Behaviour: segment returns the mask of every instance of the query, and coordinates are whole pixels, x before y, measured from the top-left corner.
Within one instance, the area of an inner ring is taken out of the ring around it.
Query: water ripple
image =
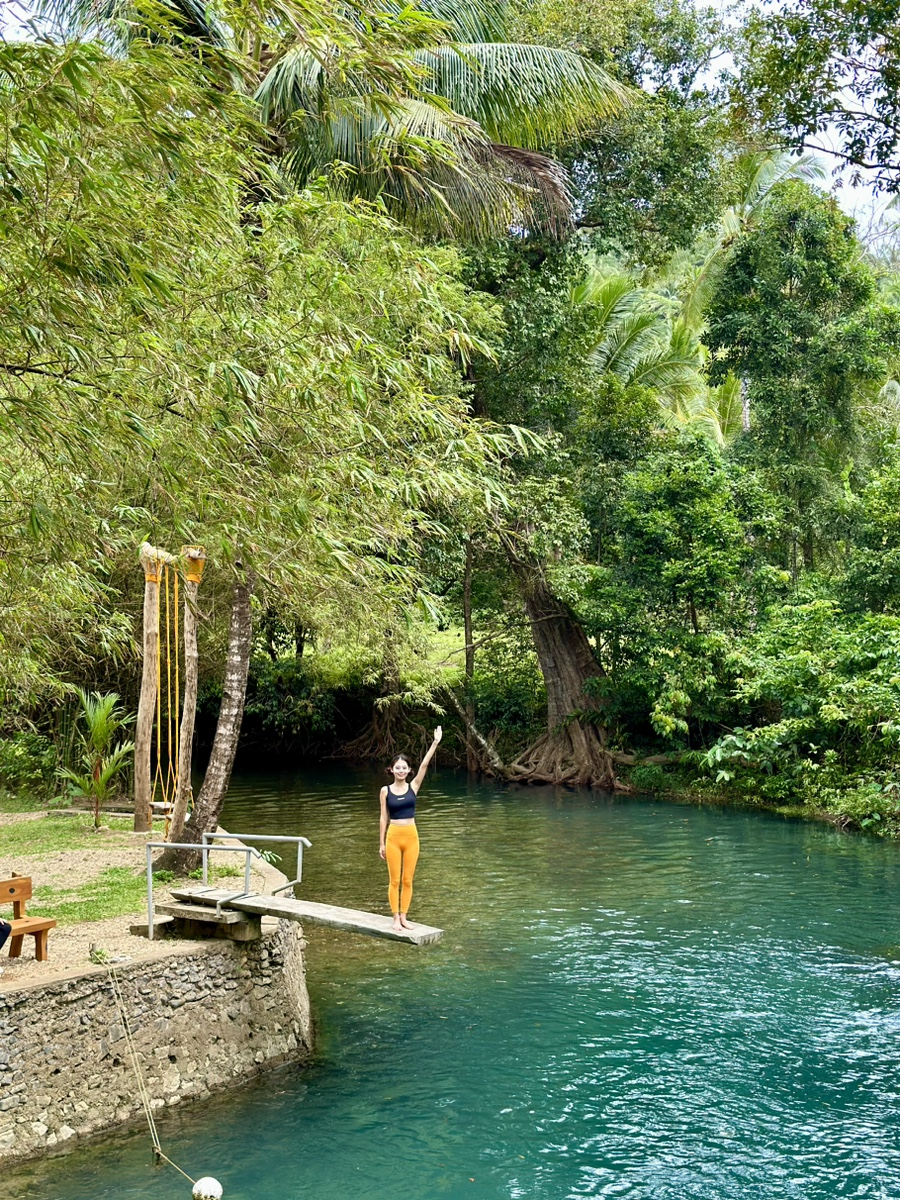
[[[319,1028],[319,1061],[307,1072],[284,1072],[207,1108],[165,1117],[163,1133],[180,1161],[216,1164],[229,1200],[438,1200],[574,1200],[581,1197],[627,1197],[632,1200],[813,1200],[852,1196],[894,1200],[899,1194],[900,953],[894,913],[900,873],[895,848],[768,816],[541,789],[505,790],[442,774],[423,790],[419,825],[423,848],[413,914],[447,928],[443,944],[420,952],[325,931],[310,930],[310,976]],[[377,855],[377,776],[341,770],[236,780],[226,821],[271,832],[303,833],[314,842],[305,862],[305,896],[383,910],[386,882]],[[147,1175],[137,1143],[125,1140],[30,1175],[28,1200],[175,1196],[171,1180]]]

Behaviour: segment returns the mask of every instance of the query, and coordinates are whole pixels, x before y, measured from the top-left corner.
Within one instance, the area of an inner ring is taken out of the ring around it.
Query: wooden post
[[[159,612],[158,605],[160,572],[163,565],[174,561],[167,552],[145,543],[140,548],[140,559],[145,576],[143,627],[143,671],[135,734],[135,766],[134,829],[137,833],[152,830],[151,802],[152,798],[151,755],[152,736],[156,707],[159,646]]]
[[[177,786],[168,839],[171,843],[181,841],[189,802],[192,796],[191,776],[192,750],[198,691],[199,661],[197,642],[197,597],[206,559],[205,551],[198,547],[183,547],[181,554],[185,570],[184,625],[184,655],[185,665],[183,709],[179,734],[179,758]]]

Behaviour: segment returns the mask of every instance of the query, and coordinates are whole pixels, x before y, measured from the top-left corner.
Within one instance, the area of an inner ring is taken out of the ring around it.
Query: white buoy
[[[211,1177],[205,1177],[195,1182],[192,1194],[195,1200],[222,1200],[223,1191],[222,1185],[215,1179]]]

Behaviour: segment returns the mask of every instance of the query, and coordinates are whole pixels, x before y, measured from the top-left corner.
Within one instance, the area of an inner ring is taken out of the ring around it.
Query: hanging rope
[[[131,1058],[137,1084],[139,1096],[146,1116],[154,1154],[158,1162],[162,1161],[171,1166],[192,1184],[196,1185],[197,1181],[191,1177],[162,1151],[148,1088],[141,1068],[124,1001],[119,980],[113,965],[107,965],[108,974]]]
[[[166,823],[165,838],[169,835],[171,812],[178,790],[180,750],[180,683],[179,578],[178,568],[170,568],[169,563],[161,563],[156,601],[157,609],[156,748],[156,768],[153,783],[151,800],[155,801],[158,791],[163,802]],[[165,619],[165,705],[163,698],[164,685],[162,655],[163,641],[163,615]],[[174,678],[174,704],[173,699],[173,674]]]

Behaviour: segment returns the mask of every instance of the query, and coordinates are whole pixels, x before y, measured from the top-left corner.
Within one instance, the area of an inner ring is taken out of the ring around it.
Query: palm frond
[[[628,381],[653,390],[661,401],[677,399],[688,403],[707,392],[702,373],[703,361],[701,349],[689,331],[683,326],[676,325],[665,339],[660,341],[634,363]]]
[[[794,180],[813,182],[825,179],[825,171],[820,161],[813,155],[793,156],[777,149],[743,154],[735,164],[739,182],[739,197],[736,203],[722,213],[713,243],[684,290],[680,314],[682,320],[696,330],[702,327],[703,315],[734,240],[745,232],[764,208],[778,185]]]
[[[666,428],[695,430],[721,448],[729,444],[742,432],[743,424],[740,380],[732,375],[716,388],[703,387],[691,394],[671,394],[661,399],[660,417],[662,423]]]
[[[590,272],[584,280],[573,288],[571,294],[572,302],[576,305],[590,305],[596,307],[599,311],[601,327],[618,318],[635,307],[639,296],[639,290],[630,276],[623,273],[607,275],[595,270]]]
[[[500,0],[424,0],[419,0],[418,6],[445,23],[453,40],[461,42],[502,42],[505,38],[507,23],[507,6]]]
[[[591,358],[598,370],[616,375],[625,382],[632,382],[637,365],[656,348],[661,334],[662,320],[656,312],[637,311],[627,313],[613,324],[602,342],[592,354]]]
[[[370,110],[363,101],[351,97],[334,103],[326,119],[297,115],[285,130],[289,145],[284,168],[301,184],[313,176],[325,174],[340,193],[382,201],[393,214],[424,231],[480,237],[495,236],[513,227],[556,230],[570,219],[571,205],[568,176],[557,162],[535,152],[492,143],[475,122],[423,100],[409,99],[392,104],[390,112]]]
[[[269,69],[256,90],[255,98],[260,107],[260,114],[263,121],[280,123],[293,117],[297,114],[320,114],[323,110],[327,100],[325,60],[323,55],[313,53],[307,46],[295,46],[289,50]]]
[[[428,68],[428,89],[448,101],[453,110],[478,122],[494,142],[536,149],[558,143],[591,129],[622,110],[629,101],[629,91],[599,67],[571,51],[518,43],[476,42],[417,51],[416,59]]]
[[[820,160],[813,154],[795,156],[776,149],[767,149],[762,151],[744,154],[735,162],[739,184],[739,201],[730,212],[744,218],[766,202],[775,187],[789,181],[819,182],[826,178],[826,171]]]

